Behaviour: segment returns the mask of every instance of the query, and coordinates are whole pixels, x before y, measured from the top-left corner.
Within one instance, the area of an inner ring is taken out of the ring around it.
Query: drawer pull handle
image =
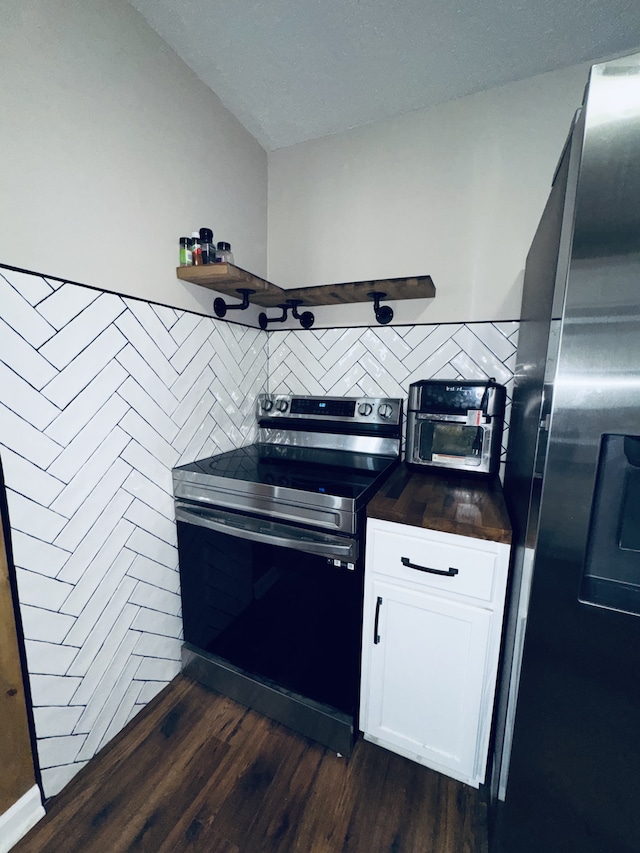
[[[421,571],[433,574],[444,576],[452,577],[458,574],[459,569],[451,567],[447,570],[442,570],[421,566],[410,562],[409,558],[403,557],[402,556],[401,561],[404,566]]]
[[[380,609],[383,599],[379,595],[377,598],[376,605],[374,625],[374,644],[380,644],[380,636],[378,632]]]

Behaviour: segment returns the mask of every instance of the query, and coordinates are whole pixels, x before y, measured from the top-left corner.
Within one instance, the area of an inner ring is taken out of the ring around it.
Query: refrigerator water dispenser
[[[580,602],[640,615],[640,436],[630,435],[603,434],[601,442],[580,593]]]

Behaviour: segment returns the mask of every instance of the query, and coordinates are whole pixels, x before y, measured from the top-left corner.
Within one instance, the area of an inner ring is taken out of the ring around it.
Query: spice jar
[[[231,247],[230,243],[224,242],[217,242],[216,259],[216,263],[225,263],[234,264],[234,257],[231,251]]]
[[[181,237],[179,240],[179,266],[188,266],[192,265],[192,259],[191,240],[187,237]]]
[[[199,232],[200,241],[201,245],[202,261],[203,264],[215,263],[215,254],[216,248],[213,242],[213,231],[208,228],[201,228]]]
[[[192,234],[192,265],[202,265],[202,251],[201,246],[200,237],[198,232],[194,231]]]

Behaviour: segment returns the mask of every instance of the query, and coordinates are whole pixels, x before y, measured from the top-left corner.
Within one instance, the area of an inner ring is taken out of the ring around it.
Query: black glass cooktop
[[[199,475],[240,480],[252,483],[285,487],[309,492],[353,498],[361,497],[371,489],[377,489],[377,482],[385,476],[397,462],[397,458],[344,451],[258,443],[177,467],[176,471]]]

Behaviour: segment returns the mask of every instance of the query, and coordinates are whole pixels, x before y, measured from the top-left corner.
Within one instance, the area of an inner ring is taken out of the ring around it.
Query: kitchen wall
[[[414,325],[400,327],[376,326],[365,328],[269,332],[269,391],[276,393],[310,394],[344,396],[352,395],[406,397],[410,383],[423,378],[454,379],[482,379],[492,375],[499,383],[506,384],[512,381],[519,323],[514,322],[495,323]]]
[[[419,378],[492,376],[511,387],[518,324],[513,322],[268,332],[49,278],[0,268],[0,385],[0,452],[5,472],[14,555],[34,709],[38,750],[46,796],[53,795],[178,672],[182,631],[171,471],[174,465],[239,446],[253,440],[255,396],[264,389],[316,394],[406,396],[409,383]]]
[[[13,548],[45,795],[53,795],[178,672],[182,631],[171,469],[174,465],[243,445],[253,436],[255,398],[267,383],[267,335],[259,330],[220,322],[211,318],[44,277],[0,269],[0,451],[5,475]]]
[[[181,631],[170,469],[179,460],[235,446],[251,439],[254,395],[266,386],[266,339],[260,332],[211,320],[212,292],[175,279],[179,236],[206,225],[234,246],[237,262],[263,276],[266,272],[267,187],[266,154],[256,141],[124,0],[6,0],[0,10],[0,110],[8,130],[0,137],[1,264],[46,273],[50,278],[0,269],[0,448],[9,494],[9,509],[45,793],[50,797],[177,672]],[[66,284],[52,277],[92,285]]]
[[[580,65],[484,92],[443,105],[272,152],[269,156],[269,279],[285,287],[430,274],[438,292],[433,302],[397,302],[393,306],[398,323],[478,322],[511,320],[519,318],[522,277],[526,255],[549,191],[552,177],[587,80],[589,65]],[[369,321],[372,311],[359,305],[315,310],[317,324],[350,326]]]
[[[376,326],[366,329],[359,328],[269,332],[269,388],[272,392],[304,394],[347,396],[351,395],[407,397],[410,383],[427,378],[450,379],[482,379],[493,377],[507,388],[506,428],[503,437],[503,451],[507,445],[516,348],[519,324],[515,322],[415,325],[398,327]]]
[[[217,239],[231,241],[238,263],[262,276],[266,275],[267,191],[267,163],[265,151],[218,99],[150,28],[126,0],[4,0],[0,7],[0,111],[6,128],[0,139],[0,192],[4,213],[0,235],[0,262],[185,309],[212,313],[210,291],[176,280],[179,237],[203,226],[214,228]]]
[[[0,194],[11,213],[0,230],[0,261],[181,308],[212,313],[210,292],[175,279],[177,236],[205,224],[232,243],[238,264],[285,287],[431,273],[439,293],[433,303],[399,303],[394,306],[398,323],[517,319],[523,264],[573,112],[580,103],[589,65],[577,66],[336,135],[270,153],[270,157],[125,0],[48,0],[5,0],[0,11],[0,111],[11,118],[11,131],[0,138]],[[369,320],[363,306],[316,310],[317,325],[358,325]],[[267,200],[269,209],[269,263],[267,271]]]

